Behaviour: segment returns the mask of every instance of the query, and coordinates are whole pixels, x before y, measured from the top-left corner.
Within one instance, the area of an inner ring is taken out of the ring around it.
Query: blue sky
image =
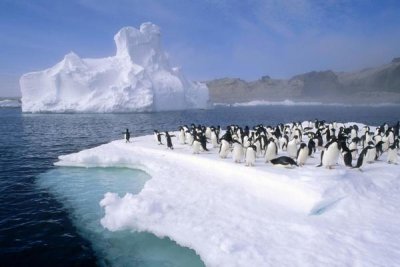
[[[132,26],[137,27],[143,22],[150,21],[161,26],[164,50],[170,55],[171,63],[181,67],[188,78],[194,80],[204,80],[223,77],[238,77],[248,80],[254,80],[266,75],[277,78],[287,78],[300,73],[316,70],[350,71],[387,63],[394,57],[400,57],[400,0],[377,1],[363,0],[358,1],[326,0],[315,1],[307,0],[248,0],[177,0],[173,1],[163,0],[108,0],[0,0],[0,96],[14,96],[19,94],[18,78],[23,73],[48,68],[61,60],[66,53],[73,51],[82,57],[104,57],[114,55],[115,51],[113,36],[123,26]]]

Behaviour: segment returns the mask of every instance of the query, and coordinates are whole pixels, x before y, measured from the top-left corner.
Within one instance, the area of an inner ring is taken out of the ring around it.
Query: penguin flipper
[[[324,151],[321,152],[321,158],[320,156],[321,161],[319,165],[317,165],[317,167],[321,167],[322,165],[322,161],[324,153]]]

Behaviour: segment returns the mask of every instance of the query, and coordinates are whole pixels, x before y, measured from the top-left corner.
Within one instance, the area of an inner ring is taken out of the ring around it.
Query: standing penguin
[[[399,147],[399,139],[396,139],[392,145],[388,148],[387,162],[390,164],[398,164],[398,158],[397,151]]]
[[[161,142],[161,137],[163,134],[158,132],[157,130],[154,130],[154,134],[155,138],[159,145],[163,145],[162,140]]]
[[[242,145],[239,141],[235,140],[233,142],[233,149],[232,153],[233,159],[235,163],[239,163],[243,161],[242,160],[244,156],[244,150]]]
[[[272,139],[272,137],[268,139],[268,143],[266,147],[265,156],[265,161],[266,163],[277,156],[278,149],[273,137]]]
[[[298,142],[298,137],[299,136],[295,135],[292,140],[288,143],[287,148],[287,152],[288,156],[292,158],[296,158],[297,154],[297,145],[299,141]]]
[[[352,158],[355,159],[356,159],[358,151],[357,146],[359,139],[358,137],[354,137],[356,138],[352,138],[352,141],[349,146],[349,150],[353,152],[350,153],[352,154]]]
[[[250,145],[246,150],[245,157],[246,155],[245,163],[246,161],[246,166],[254,166],[256,158],[256,150],[257,150],[256,146],[252,145]]]
[[[299,166],[303,166],[306,162],[308,158],[309,154],[309,149],[306,143],[301,143],[299,148],[297,152],[297,160],[296,158],[297,163]]]
[[[203,150],[204,151],[209,151],[206,146],[207,146],[207,138],[205,134],[201,133],[199,136],[199,140],[201,145],[201,147]]]
[[[347,147],[346,142],[347,141],[342,141],[341,144],[341,152],[345,166],[350,167],[352,167],[352,151]]]
[[[201,143],[198,137],[199,136],[195,136],[193,140],[192,147],[193,154],[198,154],[200,153]]]
[[[127,128],[125,132],[123,132],[126,142],[126,143],[130,142],[130,133],[128,129]]]
[[[321,153],[321,163],[316,167],[324,166],[330,169],[334,166],[335,166],[338,160],[340,153],[340,146],[338,142],[334,137],[326,146],[325,144],[325,148]]]
[[[170,135],[167,130],[165,133],[165,135],[167,143],[167,147],[172,150],[174,149],[173,146],[172,142],[171,137],[175,137],[175,135]]]
[[[185,138],[186,140],[185,133],[185,129],[183,127],[179,127],[179,133],[178,137],[180,144],[183,144],[181,145],[185,144]]]
[[[376,148],[373,142],[371,141],[369,141],[367,146],[365,147],[363,151],[365,150],[365,162],[370,163],[374,162],[376,158],[377,154],[376,152]]]
[[[230,146],[228,141],[224,139],[222,139],[221,142],[219,152],[219,156],[222,158],[226,158],[229,152],[229,147],[230,149],[229,145]]]

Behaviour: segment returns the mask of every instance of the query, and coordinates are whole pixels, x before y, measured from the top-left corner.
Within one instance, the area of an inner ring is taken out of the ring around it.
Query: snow
[[[18,100],[14,99],[4,99],[0,100],[0,108],[12,108],[21,107],[21,103]]]
[[[231,154],[225,160],[218,157],[218,149],[209,148],[209,152],[194,155],[189,145],[180,145],[177,139],[173,140],[175,150],[167,150],[165,146],[158,146],[152,135],[134,138],[131,143],[119,140],[90,149],[59,157],[58,166],[102,167],[126,167],[143,170],[151,176],[139,194],[128,193],[123,195],[111,192],[106,193],[100,204],[105,213],[100,223],[110,231],[130,230],[150,232],[160,237],[167,236],[181,245],[194,249],[207,266],[396,266],[400,260],[400,228],[398,224],[400,220],[400,166],[386,163],[386,152],[381,160],[364,166],[362,171],[344,167],[342,160],[333,170],[315,167],[319,162],[319,152],[307,161],[304,167],[289,169],[275,167],[258,157],[254,167],[245,167],[244,163],[234,163]]]
[[[179,69],[170,67],[168,59],[161,46],[161,32],[157,25],[148,22],[142,24],[139,29],[132,27],[123,27],[114,37],[117,49],[116,55],[112,57],[93,59],[85,59],[72,52],[66,55],[63,60],[47,70],[24,74],[20,80],[20,84],[22,96],[22,112],[127,112],[174,110],[208,108],[208,89],[205,84],[191,82],[181,73]]]

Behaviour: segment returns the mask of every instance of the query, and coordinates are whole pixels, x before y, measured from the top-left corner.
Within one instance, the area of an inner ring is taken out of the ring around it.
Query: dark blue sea
[[[122,194],[127,192],[138,193],[150,177],[142,171],[122,168],[63,168],[53,166],[59,155],[71,153],[103,144],[122,137],[122,131],[128,127],[135,136],[151,134],[153,129],[166,130],[175,130],[179,125],[192,123],[225,126],[229,124],[250,125],[261,124],[274,125],[280,122],[287,122],[320,119],[342,122],[359,122],[377,126],[385,122],[394,125],[400,118],[400,106],[372,107],[317,106],[265,106],[263,107],[218,107],[211,110],[126,114],[23,114],[19,108],[0,108],[0,266],[204,266],[199,257],[193,250],[180,246],[167,238],[160,238],[150,233],[140,233],[127,231],[109,232],[101,227],[100,220],[103,216],[103,211],[99,205],[104,193],[110,191]]]

